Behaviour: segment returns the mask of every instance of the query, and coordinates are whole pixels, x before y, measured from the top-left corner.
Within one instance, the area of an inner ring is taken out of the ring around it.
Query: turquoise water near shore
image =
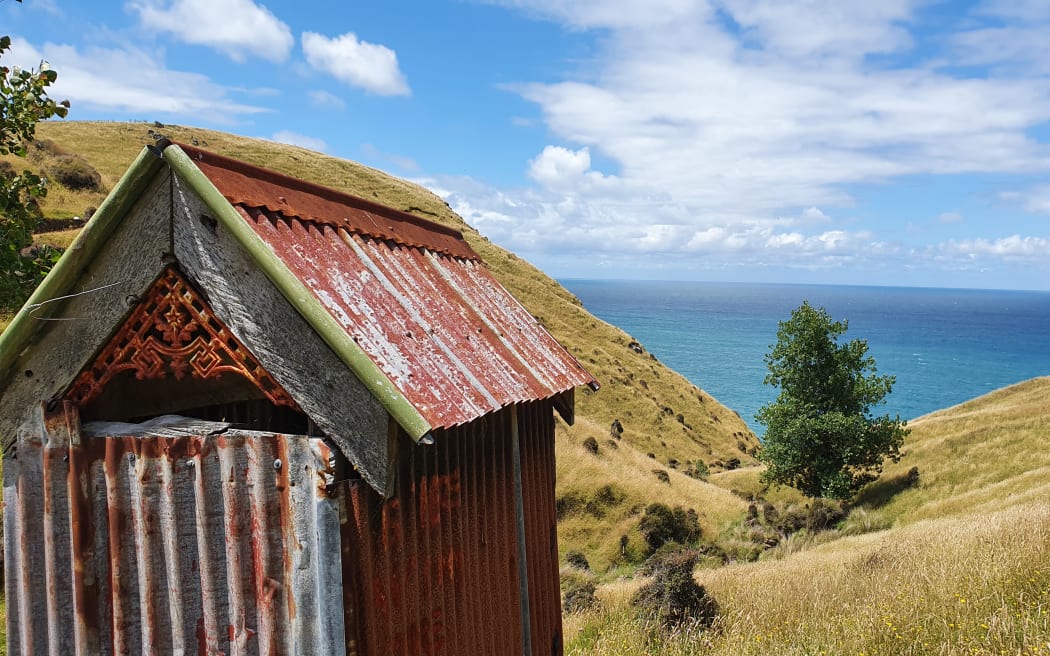
[[[850,322],[845,339],[864,338],[881,374],[896,375],[896,384],[885,405],[874,410],[910,419],[962,402],[1016,382],[1050,374],[1050,292],[817,285],[589,280],[560,280],[561,284],[577,296],[592,314],[628,332],[658,358],[735,411],[759,434],[763,431],[754,418],[758,408],[774,399],[777,391],[762,383],[766,372],[764,356],[776,339],[777,325],[805,300],[826,308],[833,318]]]

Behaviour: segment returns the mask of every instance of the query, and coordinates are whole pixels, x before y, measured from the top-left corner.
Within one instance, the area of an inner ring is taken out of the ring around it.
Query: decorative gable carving
[[[272,404],[298,409],[297,404],[271,376],[248,350],[212,312],[204,300],[174,267],[168,267],[161,275],[114,336],[93,362],[77,376],[65,397],[82,407],[97,398],[110,380],[122,372],[131,371],[138,380],[155,380],[171,377],[177,380],[215,378],[226,373],[238,374],[251,382]]]

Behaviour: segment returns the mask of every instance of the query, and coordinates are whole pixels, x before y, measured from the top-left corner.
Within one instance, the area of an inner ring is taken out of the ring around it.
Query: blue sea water
[[[565,280],[559,282],[577,296],[592,314],[628,332],[658,358],[738,413],[759,436],[763,429],[753,418],[758,409],[775,398],[777,390],[762,383],[766,372],[764,357],[776,339],[777,325],[806,299],[815,307],[825,307],[834,320],[848,320],[849,329],[842,339],[866,339],[879,373],[894,375],[897,381],[885,405],[873,410],[910,419],[972,399],[995,389],[1038,376],[1050,375],[1050,292],[778,284]]]

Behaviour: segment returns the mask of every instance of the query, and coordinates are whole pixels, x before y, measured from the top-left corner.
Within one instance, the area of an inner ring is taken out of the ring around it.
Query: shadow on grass
[[[861,506],[871,509],[875,509],[885,505],[901,492],[916,486],[919,482],[919,471],[917,467],[913,467],[908,472],[889,478],[881,478],[861,489],[853,503],[854,506]]]

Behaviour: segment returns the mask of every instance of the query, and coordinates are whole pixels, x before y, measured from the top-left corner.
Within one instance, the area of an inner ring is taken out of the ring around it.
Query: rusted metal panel
[[[178,144],[224,196],[235,206],[261,209],[270,214],[296,218],[305,221],[338,228],[403,245],[426,248],[460,258],[477,259],[477,255],[456,230],[349,194],[287,176],[184,144]]]
[[[74,406],[68,403],[19,436],[16,450],[4,459],[5,527],[9,651],[22,654],[175,653],[224,654],[341,654],[344,650],[338,499],[331,496],[333,451],[319,438],[231,430],[209,435],[118,434],[110,424],[87,424],[81,437]]]
[[[435,445],[413,445],[403,433],[395,497],[385,501],[362,481],[346,482],[347,517],[342,542],[349,653],[373,656],[389,654],[514,656],[521,653],[521,607],[510,422],[513,414],[507,409],[462,427],[435,432]],[[528,532],[528,570],[533,652],[537,654],[562,654],[556,538],[554,534],[553,417],[549,401],[519,406],[522,445],[526,445],[522,456]]]
[[[581,384],[594,384],[594,379],[477,261],[447,257],[434,252],[369,238],[339,229],[275,216],[261,209],[241,209],[244,216],[281,259],[294,272],[433,427],[453,427],[514,403],[549,398]]]
[[[289,269],[312,293],[433,428],[456,426],[511,404],[550,398],[581,384],[598,385],[582,366],[494,279],[458,231],[385,206],[182,144],[182,149]]]
[[[558,656],[563,653],[560,588],[555,497],[556,468],[555,463],[554,420],[550,407],[545,404],[527,404],[519,406],[518,413],[524,499],[526,544],[530,598],[530,616],[534,654]]]

